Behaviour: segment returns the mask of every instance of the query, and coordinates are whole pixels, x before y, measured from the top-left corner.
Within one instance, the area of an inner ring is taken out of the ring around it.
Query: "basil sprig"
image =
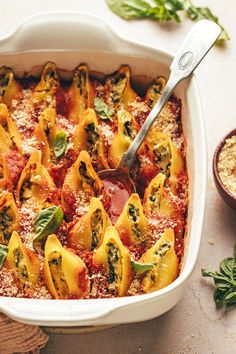
[[[95,110],[98,115],[100,119],[104,120],[108,120],[112,121],[113,119],[114,111],[108,107],[108,105],[102,100],[96,97],[95,99],[94,97],[94,106]]]
[[[229,35],[224,28],[219,22],[218,18],[214,15],[208,7],[197,7],[193,4],[191,0],[151,0],[153,1],[145,0],[106,0],[109,7],[114,13],[123,18],[127,20],[134,19],[138,19],[147,18],[161,22],[174,21],[178,23],[182,21],[181,20],[180,13],[184,11],[187,17],[194,21],[197,21],[203,19],[207,19],[212,21],[218,24],[221,28],[222,32],[218,40],[218,43],[229,39]]]
[[[214,15],[208,7],[198,7],[194,6],[190,0],[182,0],[184,5],[184,7],[187,17],[188,17],[195,22],[203,19],[207,19],[212,21],[219,25],[222,31],[217,41],[219,43],[230,39],[230,38],[227,32],[223,26],[219,23],[219,18]]]
[[[236,305],[236,245],[235,243],[234,252],[234,257],[228,257],[222,260],[219,267],[221,271],[217,272],[213,272],[202,269],[201,271],[203,277],[212,277],[214,281],[216,287],[214,293],[214,300],[216,305],[228,307],[229,306]]]
[[[153,269],[154,265],[152,264],[137,262],[132,260],[131,263],[131,265],[134,271],[137,273],[141,274],[152,269]]]
[[[51,207],[41,210],[36,216],[34,220],[34,231],[36,235],[33,241],[33,243],[35,243],[45,238],[49,235],[57,231],[61,224],[63,220],[64,214],[62,209],[58,206],[51,206]]]
[[[1,269],[4,263],[5,258],[6,258],[8,251],[8,247],[5,245],[0,244],[0,269]]]
[[[65,132],[64,131],[60,131],[56,133],[53,143],[53,151],[55,155],[56,158],[58,159],[64,155],[67,145],[67,136]]]

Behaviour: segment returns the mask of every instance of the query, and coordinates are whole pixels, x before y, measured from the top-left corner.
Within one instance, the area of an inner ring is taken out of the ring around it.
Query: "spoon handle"
[[[162,109],[178,83],[183,80],[189,77],[213,45],[221,33],[221,28],[213,22],[208,20],[201,20],[194,25],[185,39],[180,49],[176,55],[170,67],[170,77],[159,99],[147,117],[139,132],[127,151],[123,156],[118,168],[128,173],[131,166],[136,158],[136,154],[153,123]]]

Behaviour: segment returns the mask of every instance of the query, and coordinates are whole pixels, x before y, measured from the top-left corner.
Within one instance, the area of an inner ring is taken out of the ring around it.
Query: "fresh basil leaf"
[[[221,272],[214,272],[208,271],[204,269],[201,270],[203,277],[212,277],[216,286],[214,293],[214,300],[217,305],[221,305],[226,306],[236,305],[236,258],[228,257],[220,261],[220,268]],[[234,249],[234,257],[235,255],[235,247]]]
[[[207,19],[212,21],[216,23],[221,27],[222,31],[220,36],[218,39],[218,43],[221,43],[226,40],[230,39],[228,34],[223,26],[219,23],[219,19],[214,15],[208,7],[198,7],[194,6],[191,0],[151,0],[153,1],[145,0],[106,0],[109,7],[114,13],[123,18],[127,20],[134,19],[138,19],[147,18],[161,22],[166,22],[172,20],[178,22],[182,22],[179,14],[182,10],[192,21],[198,21],[202,19]]]
[[[146,0],[106,0],[107,3],[110,9],[119,16],[127,20],[131,19],[144,18],[148,18],[162,22],[173,20],[180,23],[180,18],[178,14],[178,10],[183,10],[183,5],[182,0],[155,0],[151,3]]]
[[[224,305],[232,305],[236,304],[236,288],[235,291],[229,293],[224,297],[223,301]]]
[[[65,132],[64,131],[60,131],[56,133],[53,143],[53,150],[56,157],[58,159],[63,156],[66,150],[67,144],[67,136]]]
[[[51,206],[51,207],[41,210],[36,216],[34,222],[34,231],[36,235],[33,241],[34,243],[39,241],[43,239],[49,235],[57,231],[61,224],[64,216],[63,211],[59,206]]]
[[[131,261],[131,265],[134,271],[137,273],[141,274],[154,268],[154,265],[152,264],[142,263],[134,261]]]
[[[196,7],[192,4],[191,0],[184,0],[184,5],[186,14],[190,19],[194,21],[198,21],[203,19],[207,19],[212,21],[219,25],[222,31],[218,39],[218,43],[220,43],[224,41],[231,39],[230,38],[228,34],[224,28],[219,22],[219,20],[211,11],[208,7]]]
[[[204,269],[202,269],[201,272],[202,272],[202,276],[205,277],[212,277],[217,285],[218,282],[227,282],[229,281],[230,283],[230,279],[226,278],[225,276],[218,272],[211,272]]]
[[[102,100],[98,98],[94,98],[94,107],[96,112],[100,118],[100,119],[104,120],[108,120],[113,121],[113,119],[114,111],[108,107],[108,105]]]
[[[153,19],[158,20],[162,22],[173,20],[180,24],[181,20],[178,13],[178,12],[184,9],[183,0],[153,0],[153,2],[156,6],[155,5],[152,9],[153,12],[154,10],[156,14],[157,15],[153,17]]]
[[[8,251],[8,247],[5,245],[0,244],[0,269],[1,269],[4,263],[5,258],[6,258]]]
[[[150,4],[146,1],[140,0],[106,0],[107,3],[109,7],[114,13],[123,18],[127,20],[130,19],[147,17],[147,15],[149,12],[151,8]]]
[[[213,295],[215,303],[217,304],[215,305],[222,305],[223,300],[224,298],[227,294],[229,290],[229,288],[219,288],[217,287],[214,292],[214,295]]]
[[[227,258],[226,258],[220,262],[220,269],[222,273],[223,273],[230,278],[231,278],[232,274],[233,267],[234,263],[234,258],[230,257],[229,257]]]
[[[236,283],[236,260],[234,257],[234,260],[232,270],[232,281],[233,279]]]

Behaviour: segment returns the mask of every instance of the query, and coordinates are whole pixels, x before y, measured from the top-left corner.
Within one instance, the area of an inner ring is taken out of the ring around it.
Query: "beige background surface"
[[[208,145],[209,174],[206,215],[199,258],[194,272],[186,288],[185,295],[177,306],[163,316],[147,322],[122,326],[96,333],[71,335],[53,334],[42,354],[62,353],[71,354],[77,353],[82,354],[132,354],[140,353],[151,354],[185,354],[189,353],[198,354],[231,354],[236,353],[236,309],[228,311],[222,311],[216,310],[212,298],[212,291],[211,282],[202,279],[200,272],[201,266],[215,271],[221,259],[232,254],[233,245],[236,240],[236,213],[228,208],[221,199],[216,191],[213,181],[211,167],[212,155],[217,142],[230,130],[236,126],[236,4],[234,0],[215,1],[211,0],[195,0],[194,3],[208,5],[218,15],[230,34],[231,39],[224,48],[214,48],[197,70],[197,74],[201,93],[206,124]],[[186,20],[180,25],[161,26],[151,21],[140,21],[126,22],[111,13],[106,6],[104,0],[20,0],[0,0],[0,37],[13,30],[24,17],[40,11],[57,10],[72,10],[88,12],[99,15],[114,27],[117,32],[133,40],[154,45],[175,52],[191,25],[191,21]]]

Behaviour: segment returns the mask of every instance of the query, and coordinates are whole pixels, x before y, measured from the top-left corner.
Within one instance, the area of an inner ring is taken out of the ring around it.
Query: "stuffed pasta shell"
[[[94,251],[94,260],[95,264],[104,265],[106,268],[110,292],[114,295],[124,296],[130,285],[132,279],[132,275],[130,257],[128,249],[123,245],[119,237],[119,235],[115,227],[111,226],[108,226],[105,233],[103,241],[100,247]]]
[[[11,69],[5,66],[4,66],[0,68],[0,103],[3,103],[7,105],[7,107],[10,107],[13,99],[18,99],[21,93],[21,87],[19,83],[15,80],[14,75],[14,74]]]
[[[140,198],[138,194],[134,193],[130,197],[126,203],[122,213],[116,222],[115,226],[119,233],[120,237],[122,241],[125,245],[140,244],[144,243],[147,236],[147,231],[148,225],[147,220],[143,212],[143,209]]]
[[[95,171],[92,166],[90,157],[88,153],[84,150],[82,150],[74,164],[70,168],[66,174],[62,188],[62,203],[65,210],[67,214],[71,214],[75,213],[79,215],[84,214],[84,209],[89,203],[90,198],[98,195],[101,193],[103,186],[102,182]],[[82,205],[81,209],[78,209],[79,204],[83,204]]]
[[[33,289],[39,283],[40,273],[40,262],[38,257],[36,253],[29,249],[23,244],[21,239],[16,231],[13,231],[9,243],[8,248],[8,252],[6,260],[8,268],[14,271],[17,278],[21,287],[27,286]]]
[[[89,293],[90,284],[87,267],[80,257],[76,255],[73,251],[62,246],[55,234],[48,236],[45,246],[44,276],[47,287],[50,292],[54,298],[59,299],[65,299],[71,297],[84,297]]]
[[[46,169],[41,162],[41,152],[35,149],[32,153],[25,167],[22,172],[17,184],[16,193],[16,198],[20,203],[25,204],[33,204],[33,208],[42,209],[40,208],[46,207],[50,204],[48,200],[48,196],[53,190],[56,191],[56,187],[51,177]]]
[[[89,154],[93,165],[98,169],[109,168],[105,154],[103,141],[100,134],[98,126],[98,122],[95,111],[89,107],[84,113],[79,124],[77,126],[74,135],[73,142],[73,146],[76,153],[78,153],[83,150],[86,150]]]
[[[0,104],[0,137],[1,135],[0,144],[0,153],[4,153],[8,151],[10,149],[15,149],[21,151],[21,147],[22,141],[21,136],[16,127],[15,123],[11,118],[8,111],[7,106],[4,104]]]
[[[184,165],[183,158],[180,151],[178,150],[176,146],[168,135],[161,132],[151,131],[147,137],[147,143],[151,154],[154,160],[154,162],[158,164],[160,171],[168,177],[170,186],[173,192],[175,192],[177,187],[178,178],[180,174],[184,171]]]
[[[130,145],[134,139],[138,131],[138,124],[129,112],[124,110],[120,110],[117,114],[117,119],[118,129],[117,133],[113,137],[109,151],[109,164],[114,168],[117,166],[124,154],[128,149]]]
[[[163,202],[163,195],[164,185],[166,178],[166,177],[163,173],[159,173],[156,177],[153,178],[148,186],[145,191],[144,198],[144,208],[146,212],[146,213],[151,215],[159,212],[162,210]]]
[[[72,83],[68,91],[68,94],[70,98],[70,110],[68,116],[70,120],[78,123],[80,122],[86,110],[93,107],[94,89],[90,82],[88,70],[87,65],[82,64],[76,68],[73,73]]]
[[[64,155],[65,151],[60,152],[61,148],[60,144],[62,139],[67,140],[67,136],[65,132],[57,127],[56,122],[56,113],[55,109],[51,108],[46,108],[42,113],[39,118],[39,122],[34,129],[34,135],[37,141],[38,148],[42,151],[42,156],[41,160],[43,165],[48,168],[52,163],[54,161]],[[60,153],[57,153],[57,145],[59,145]]]
[[[175,280],[178,274],[178,259],[174,249],[174,244],[175,240],[174,235],[174,231],[171,229],[166,229],[157,242],[148,250],[143,254],[140,260],[143,263],[153,264],[154,265],[153,269],[149,270],[146,274],[143,280],[142,284],[144,293],[148,293],[160,289],[168,285]]]
[[[35,86],[33,94],[33,99],[36,104],[42,104],[44,108],[49,107],[50,107],[51,103],[60,84],[60,80],[57,72],[56,65],[53,63],[49,62],[44,66],[39,83]]]
[[[82,216],[72,229],[68,236],[70,245],[75,248],[79,246],[86,249],[90,250],[100,246],[103,240],[104,235],[107,227],[111,225],[111,223],[101,201],[97,198],[93,197],[90,202],[88,212]]]
[[[13,196],[11,193],[6,192],[5,191],[0,198],[0,244],[8,244],[12,233],[14,231],[18,231],[19,229],[19,220],[20,222],[19,212],[17,207]]]
[[[166,84],[166,80],[165,78],[160,76],[161,77],[157,77],[149,88],[146,95],[146,100],[150,108],[152,109],[158,100]]]
[[[129,103],[135,99],[137,95],[132,88],[130,82],[130,71],[129,67],[124,65],[119,70],[108,77],[105,84],[106,102],[107,100],[108,105],[112,106],[117,111],[121,109],[129,110]]]

